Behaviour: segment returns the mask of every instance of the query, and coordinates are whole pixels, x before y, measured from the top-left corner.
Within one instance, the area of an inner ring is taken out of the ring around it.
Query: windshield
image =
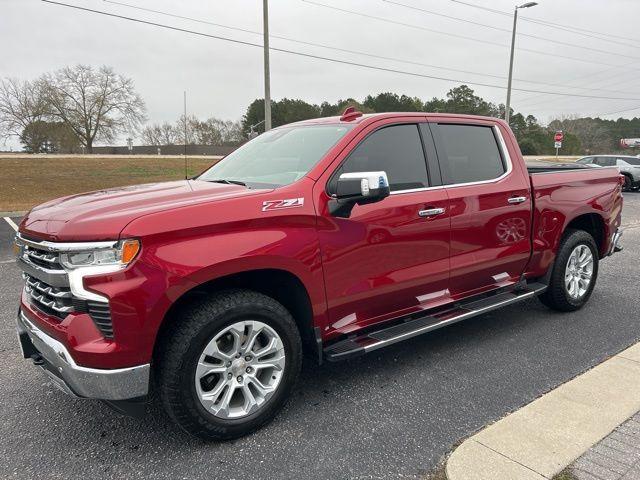
[[[322,157],[334,145],[351,129],[351,125],[310,125],[279,128],[265,133],[248,142],[202,174],[196,179],[206,181],[222,181],[226,183],[242,183],[251,188],[272,188],[287,185],[296,181],[305,175]]]
[[[621,159],[631,165],[638,166],[640,166],[640,158],[634,157],[622,157]]]

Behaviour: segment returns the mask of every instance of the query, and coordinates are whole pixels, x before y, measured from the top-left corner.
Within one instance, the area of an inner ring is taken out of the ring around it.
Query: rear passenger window
[[[595,162],[599,165],[606,167],[611,166],[615,166],[616,164],[616,158],[610,157],[598,157],[598,160]]]
[[[412,124],[396,125],[383,128],[373,133],[366,138],[354,149],[332,180],[333,185],[341,173],[348,173],[374,171],[386,171],[391,191],[428,187],[428,177],[426,163],[422,144],[417,125]]]
[[[442,172],[445,182],[449,184],[456,184],[490,180],[500,177],[506,170],[492,127],[451,124],[439,124],[437,128],[439,139],[439,154]]]

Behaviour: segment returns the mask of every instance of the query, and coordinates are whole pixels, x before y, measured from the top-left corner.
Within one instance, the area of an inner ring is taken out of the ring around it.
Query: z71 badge
[[[304,204],[304,198],[291,198],[293,199],[273,200],[263,201],[262,211],[268,211],[299,207],[302,207]]]

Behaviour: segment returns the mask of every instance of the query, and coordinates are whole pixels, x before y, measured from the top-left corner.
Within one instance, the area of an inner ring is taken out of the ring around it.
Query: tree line
[[[240,121],[223,120],[213,117],[202,120],[195,116],[181,117],[172,123],[166,122],[146,125],[145,103],[135,89],[131,79],[114,72],[112,68],[77,65],[44,74],[34,80],[0,79],[0,137],[17,136],[27,152],[69,153],[82,149],[90,154],[95,143],[111,143],[125,134],[140,138],[143,144],[156,146],[192,144],[215,145],[237,145],[264,130],[264,99],[253,100]],[[272,102],[272,125],[277,126],[312,118],[339,115],[350,105],[365,113],[400,111],[458,113],[504,118],[504,105],[486,101],[465,84],[449,90],[444,98],[433,97],[429,100],[388,92],[367,96],[361,101],[350,98],[313,104],[300,99],[285,98]],[[562,153],[567,155],[609,153],[619,150],[619,138],[640,137],[640,118],[611,120],[564,115],[543,126],[533,115],[527,115],[511,110],[510,124],[525,155],[554,154],[553,135],[557,129],[565,132]]]

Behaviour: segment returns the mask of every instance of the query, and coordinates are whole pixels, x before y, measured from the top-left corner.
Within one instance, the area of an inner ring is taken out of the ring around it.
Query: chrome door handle
[[[527,199],[527,197],[523,196],[520,196],[516,197],[512,197],[508,199],[508,203],[511,204],[519,204],[525,202]]]
[[[431,209],[420,210],[417,214],[421,217],[431,217],[443,214],[446,210],[443,208],[429,208]]]

